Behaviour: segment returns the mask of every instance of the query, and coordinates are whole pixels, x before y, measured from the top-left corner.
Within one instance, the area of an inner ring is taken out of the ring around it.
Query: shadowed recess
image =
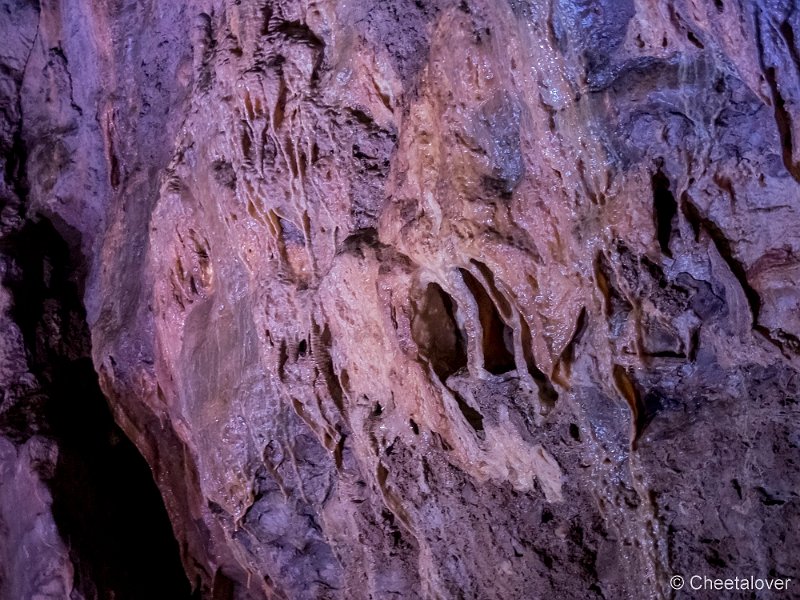
[[[32,370],[40,380],[46,400],[42,404],[28,407],[43,433],[57,442],[58,456],[53,475],[48,482],[53,499],[52,512],[73,564],[75,589],[88,599],[124,599],[161,598],[178,600],[191,597],[190,587],[181,565],[178,548],[168,517],[150,470],[142,456],[114,422],[99,385],[90,357],[90,343],[75,270],[66,243],[47,220],[27,224],[10,244],[18,267],[15,280],[3,282],[13,291],[15,320],[19,323],[25,339]]]

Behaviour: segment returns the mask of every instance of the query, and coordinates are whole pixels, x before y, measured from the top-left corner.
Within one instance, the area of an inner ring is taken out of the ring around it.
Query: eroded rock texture
[[[111,597],[89,554],[76,553],[47,508],[64,491],[51,483],[65,440],[44,427],[55,391],[47,374],[90,355],[116,421],[148,461],[164,501],[188,578],[204,598],[665,598],[670,575],[792,577],[800,585],[798,550],[800,287],[800,14],[793,3],[762,0],[198,0],[194,2],[51,0],[4,0],[0,2],[3,188],[2,403],[0,409],[0,557],[9,556],[22,538],[48,549],[34,565],[0,560],[1,593],[48,575],[50,597]],[[60,285],[82,304],[51,282],[51,260],[69,255]],[[22,250],[54,236],[59,242],[32,262]],[[147,588],[146,597],[178,598],[178,592]],[[26,303],[32,288],[49,308]],[[36,495],[21,513],[16,494]],[[115,597],[145,597],[118,586]]]

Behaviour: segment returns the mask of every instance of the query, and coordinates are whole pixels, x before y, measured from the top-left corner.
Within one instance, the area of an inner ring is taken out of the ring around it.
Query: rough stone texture
[[[8,517],[15,495],[43,487],[58,447],[32,425],[39,385],[29,357],[48,329],[25,335],[13,302],[20,232],[33,223],[47,223],[72,257],[72,284],[82,290],[93,363],[116,421],[148,461],[162,495],[189,579],[205,598],[671,598],[670,574],[800,578],[800,409],[798,405],[800,326],[800,13],[793,3],[764,0],[384,0],[199,0],[195,2],[1,0],[0,80],[4,273],[0,317],[3,395],[0,418],[0,524],[0,558],[27,538],[51,552],[22,573],[12,559],[0,563],[0,584],[40,575],[69,591],[73,568],[48,512],[48,492],[37,493],[41,508]],[[98,581],[87,597],[111,597]]]

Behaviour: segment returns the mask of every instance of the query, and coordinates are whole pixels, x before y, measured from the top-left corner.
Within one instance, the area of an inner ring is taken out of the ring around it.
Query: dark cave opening
[[[467,269],[459,269],[467,286],[474,297],[478,307],[480,321],[482,329],[482,341],[484,356],[484,368],[491,373],[498,375],[511,371],[516,367],[513,346],[513,331],[505,322],[501,316],[497,306],[481,283]]]
[[[69,549],[74,569],[74,588],[88,599],[128,599],[159,598],[179,600],[192,597],[190,586],[181,564],[179,549],[161,497],[147,463],[113,419],[92,364],[90,339],[82,301],[82,277],[70,255],[68,245],[49,221],[31,222],[4,240],[4,249],[15,265],[2,282],[13,293],[13,315],[25,338],[30,368],[40,383],[44,400],[17,409],[29,413],[17,422],[56,441],[59,455],[51,478],[47,482],[53,498],[52,513],[60,534]]]
[[[655,227],[660,248],[664,255],[671,258],[672,254],[670,244],[675,226],[675,219],[677,212],[677,203],[671,190],[669,180],[660,169],[652,176],[652,183]]]
[[[133,444],[114,423],[98,384],[90,359],[81,359],[53,370],[52,406],[47,418],[59,446],[59,459],[50,486],[53,497],[53,514],[62,536],[69,545],[76,570],[76,586],[90,597],[122,599],[127,598],[190,598],[189,584],[181,566],[178,545],[173,536],[170,522],[148,466]]]
[[[444,382],[448,377],[467,366],[467,355],[464,337],[455,317],[457,306],[453,299],[437,283],[429,283],[418,303],[412,322],[412,335],[422,354],[430,363],[440,380]]]

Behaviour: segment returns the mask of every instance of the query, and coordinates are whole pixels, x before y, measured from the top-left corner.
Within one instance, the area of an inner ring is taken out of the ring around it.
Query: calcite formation
[[[168,515],[184,571],[199,596],[208,599],[627,598],[705,597],[671,589],[671,576],[792,578],[800,587],[800,380],[800,13],[794,3],[759,0],[220,0],[173,1],[1,0],[0,5],[0,120],[3,286],[0,297],[0,597],[112,598],[95,565],[105,558],[76,553],[49,510],[69,491],[51,483],[64,441],[47,422],[54,362],[91,361],[115,421],[149,464]],[[152,578],[141,592],[116,587],[113,598],[181,597]],[[25,259],[45,232],[57,242],[39,263]],[[25,565],[13,556],[22,539],[40,558]],[[53,285],[50,264],[63,260],[62,284]]]

